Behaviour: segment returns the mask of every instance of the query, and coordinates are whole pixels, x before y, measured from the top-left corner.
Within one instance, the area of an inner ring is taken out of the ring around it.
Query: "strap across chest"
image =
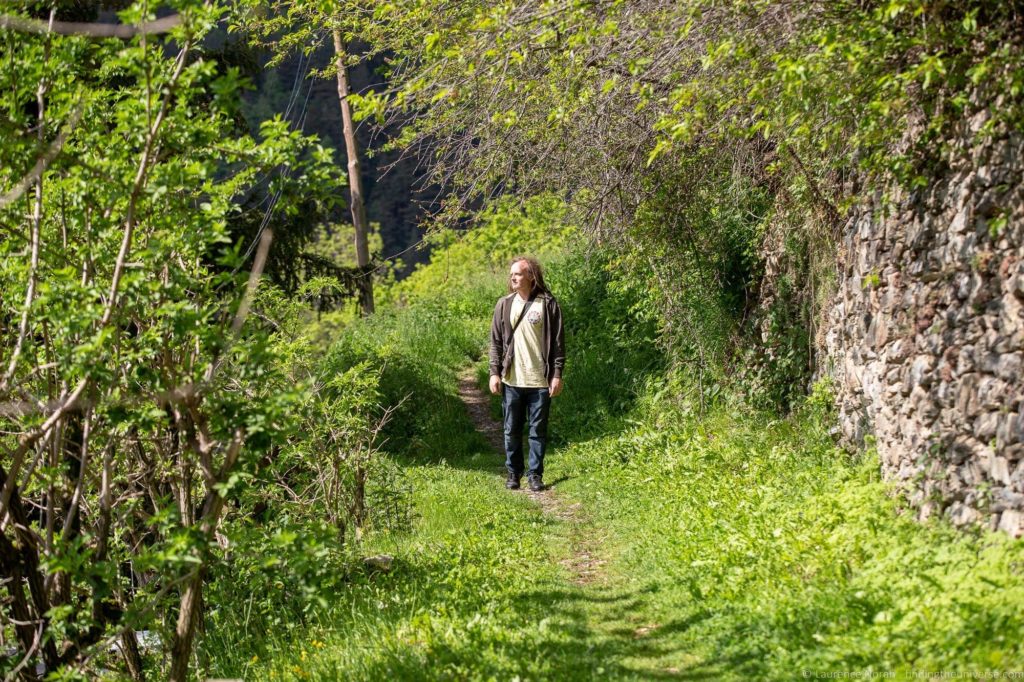
[[[515,332],[525,316],[536,297],[536,290],[530,296],[528,300],[524,303],[523,308],[519,316],[513,325],[511,335],[514,337]],[[514,302],[514,297],[510,304],[509,309],[510,323],[511,321],[512,305]]]

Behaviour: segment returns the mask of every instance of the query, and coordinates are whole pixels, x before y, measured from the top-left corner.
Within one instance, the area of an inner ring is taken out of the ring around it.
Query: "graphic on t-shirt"
[[[531,309],[527,315],[527,320],[530,324],[535,325],[539,323],[541,319],[541,311],[535,309]]]

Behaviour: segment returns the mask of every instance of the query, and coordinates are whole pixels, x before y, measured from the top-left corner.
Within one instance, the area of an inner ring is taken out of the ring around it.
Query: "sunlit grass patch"
[[[958,531],[941,522],[919,525],[891,488],[879,479],[877,458],[870,454],[858,460],[835,448],[827,434],[828,419],[808,409],[785,420],[723,408],[706,420],[679,418],[671,425],[641,418],[628,430],[564,449],[565,489],[582,499],[599,521],[613,528],[617,550],[608,569],[642,598],[636,601],[635,622],[646,621],[644,637],[659,639],[663,648],[697,656],[689,672],[714,672],[715,677],[790,679],[796,671],[868,670],[883,671],[1019,668],[1024,664],[1024,647],[1018,634],[1024,631],[1024,544],[998,535]],[[637,659],[654,671],[660,658]]]
[[[385,552],[395,557],[393,572],[361,576],[338,601],[348,604],[336,610],[315,637],[324,644],[313,652],[299,640],[281,641],[272,659],[260,667],[258,676],[274,674],[281,679],[333,679],[342,674],[347,679],[483,679],[529,673],[547,649],[556,648],[569,635],[579,618],[555,608],[563,589],[557,560],[558,539],[552,540],[551,525],[556,522],[543,516],[530,498],[505,491],[496,472],[459,468],[457,460],[448,465],[410,466],[408,473],[413,486],[418,519],[411,533],[378,535],[364,546],[366,553]],[[306,660],[295,662],[294,651],[306,651]],[[300,665],[302,676],[292,668]]]

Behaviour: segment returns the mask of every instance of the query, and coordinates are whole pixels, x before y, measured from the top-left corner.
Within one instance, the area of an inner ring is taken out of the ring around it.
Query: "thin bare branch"
[[[3,13],[0,17],[0,29],[12,30],[27,33],[43,34],[50,32],[62,35],[70,35],[100,38],[115,38],[128,39],[140,35],[166,33],[181,24],[181,16],[177,14],[138,24],[109,24],[103,23],[54,21],[51,26],[48,22]]]

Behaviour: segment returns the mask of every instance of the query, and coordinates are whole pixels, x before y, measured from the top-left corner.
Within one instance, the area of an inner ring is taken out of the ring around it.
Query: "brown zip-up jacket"
[[[517,294],[513,293],[500,298],[496,304],[491,325],[489,358],[490,374],[504,378],[506,372],[514,359],[514,350],[511,317],[511,304]],[[565,360],[563,321],[561,311],[556,299],[548,292],[539,292],[535,299],[542,302],[545,317],[544,322],[543,357],[545,364],[545,374],[549,382],[556,377],[561,378]]]

